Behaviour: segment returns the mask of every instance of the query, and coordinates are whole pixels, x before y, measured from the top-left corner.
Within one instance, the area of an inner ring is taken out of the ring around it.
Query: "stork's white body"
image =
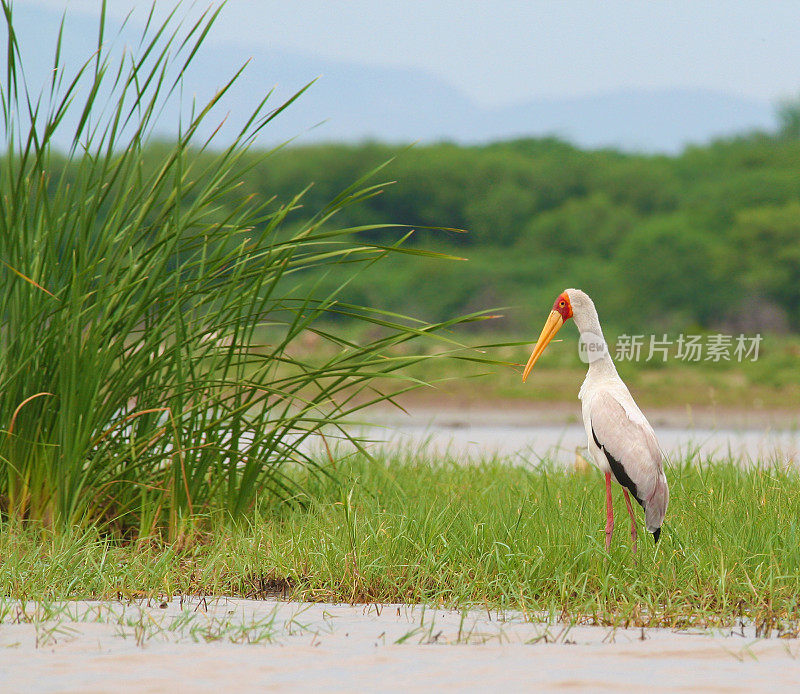
[[[656,533],[663,523],[669,498],[669,492],[663,468],[663,457],[653,430],[618,374],[607,348],[593,352],[587,374],[579,393],[589,449],[593,461],[603,472],[611,474],[621,485],[629,490],[644,509],[647,531]],[[597,313],[592,301],[583,291],[568,288],[565,293],[569,296],[574,319],[584,341],[605,345]]]

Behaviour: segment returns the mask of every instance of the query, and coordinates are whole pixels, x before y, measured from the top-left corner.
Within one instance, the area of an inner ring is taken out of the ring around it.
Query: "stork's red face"
[[[573,312],[569,297],[565,291],[559,295],[555,301],[551,312],[542,330],[533,352],[526,365],[523,375],[523,382],[526,381],[535,363],[546,347],[567,319],[572,318]]]
[[[569,297],[566,292],[564,292],[558,296],[554,303],[552,310],[560,314],[564,322],[565,321],[572,317],[573,313]]]

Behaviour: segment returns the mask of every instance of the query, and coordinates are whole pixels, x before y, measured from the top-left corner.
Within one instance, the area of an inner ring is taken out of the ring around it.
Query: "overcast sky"
[[[657,0],[559,0],[526,2],[455,0],[396,1],[376,0],[333,1],[329,0],[229,0],[214,30],[213,40],[263,48],[278,48],[359,63],[420,68],[445,80],[485,106],[502,106],[532,98],[577,96],[628,88],[702,87],[737,95],[773,101],[800,93],[800,3],[796,0],[771,1]],[[16,0],[22,2],[99,15],[100,0]],[[142,0],[109,0],[109,11],[122,17],[134,7],[150,6]],[[158,11],[174,6],[173,0],[157,0]],[[195,4],[199,9],[208,6],[206,1]]]

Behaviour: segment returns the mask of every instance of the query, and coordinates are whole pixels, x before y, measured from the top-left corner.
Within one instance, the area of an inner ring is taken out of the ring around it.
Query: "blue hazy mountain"
[[[471,143],[525,136],[557,135],[583,147],[612,147],[647,152],[676,152],[686,145],[757,129],[774,129],[775,120],[771,103],[702,89],[628,90],[569,98],[537,99],[498,109],[483,108],[445,82],[421,70],[389,68],[336,61],[269,48],[208,41],[203,47],[192,67],[183,76],[182,101],[175,100],[163,111],[156,134],[174,134],[181,113],[189,114],[193,98],[204,104],[247,60],[251,61],[207,125],[206,135],[227,116],[218,142],[224,143],[269,90],[276,88],[270,103],[274,106],[316,78],[304,95],[264,130],[258,144],[273,145],[296,137],[298,142],[379,140],[393,143],[447,141]],[[48,9],[16,3],[14,12],[29,85],[42,85],[51,73],[53,47],[61,14]],[[68,16],[62,50],[62,62],[73,70],[90,56],[98,42],[96,20],[79,14]],[[110,22],[106,39],[135,46],[140,27],[121,28]],[[0,46],[5,51],[5,25]]]

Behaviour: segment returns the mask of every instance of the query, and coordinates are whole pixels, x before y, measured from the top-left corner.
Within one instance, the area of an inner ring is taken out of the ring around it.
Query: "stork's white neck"
[[[581,335],[581,339],[585,345],[602,343],[604,347],[601,351],[589,352],[589,374],[613,374],[617,373],[604,337],[598,314],[594,305],[589,296],[579,290],[569,289],[568,292],[573,312],[573,320]]]
[[[601,337],[603,334],[598,315],[593,303],[589,302],[575,306],[573,303],[573,319],[580,333],[592,333]]]

